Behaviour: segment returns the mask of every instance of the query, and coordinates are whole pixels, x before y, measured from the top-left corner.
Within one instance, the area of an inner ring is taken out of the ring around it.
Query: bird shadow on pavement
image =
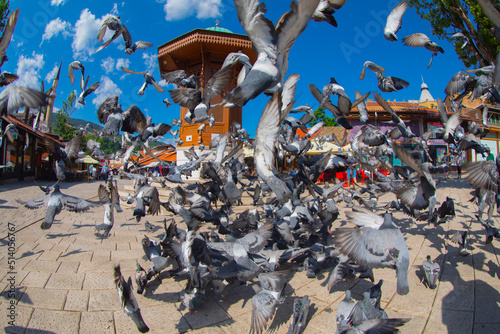
[[[88,252],[80,249],[76,249],[78,250],[74,250],[69,252],[59,256],[62,257],[66,257],[77,254],[82,253]]]
[[[453,289],[444,296],[441,300],[441,309],[442,323],[446,325],[448,333],[468,332],[472,332],[474,323],[479,323],[483,324],[496,322],[500,313],[500,308],[498,304],[500,297],[499,291],[486,282],[474,277],[461,277],[456,265],[449,265],[448,259],[452,256],[457,257],[450,252],[446,257],[446,277],[442,276],[442,282],[446,281],[452,284]],[[458,260],[472,265],[476,268],[483,267],[486,259],[484,253],[476,253],[467,257],[458,258]],[[469,311],[468,313],[463,311]]]
[[[27,333],[46,334],[58,334],[55,332],[46,330],[42,330],[33,328],[27,328],[20,326],[8,326],[4,328],[6,334],[10,334]]]
[[[75,235],[77,235],[77,233],[68,233],[62,234],[64,233],[60,233],[58,234],[46,234],[46,238],[49,239],[54,239],[58,238],[67,237]]]
[[[27,251],[22,254],[21,255],[18,259],[22,259],[22,258],[31,256],[39,254],[44,252],[45,251],[41,250],[36,252],[31,251]]]

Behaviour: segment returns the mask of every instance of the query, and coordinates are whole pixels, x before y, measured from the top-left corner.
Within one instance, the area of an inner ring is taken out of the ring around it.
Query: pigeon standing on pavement
[[[311,302],[307,295],[302,298],[298,298],[294,300],[293,309],[293,313],[291,322],[287,334],[299,334],[304,331],[307,324],[307,319]]]
[[[436,283],[438,279],[438,276],[440,272],[440,265],[437,263],[432,261],[430,256],[428,255],[424,261],[422,267],[424,271],[424,278],[429,288],[434,289],[436,288]]]

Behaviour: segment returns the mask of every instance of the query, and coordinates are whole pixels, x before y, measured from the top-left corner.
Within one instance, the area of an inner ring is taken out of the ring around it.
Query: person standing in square
[[[461,152],[460,152],[458,157],[457,164],[457,179],[461,179],[461,169],[463,162],[463,156]]]

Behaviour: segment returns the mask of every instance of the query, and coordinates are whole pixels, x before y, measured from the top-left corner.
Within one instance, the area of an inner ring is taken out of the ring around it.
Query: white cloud
[[[46,75],[45,80],[47,82],[51,84],[53,80],[54,79],[56,74],[59,67],[59,64],[56,63],[53,69]]]
[[[129,68],[130,66],[130,60],[128,59],[122,58],[118,58],[115,62],[115,59],[110,56],[102,60],[101,65],[102,69],[108,74],[112,73],[116,70],[121,71],[121,67]]]
[[[142,53],[142,57],[145,61],[144,63],[148,71],[153,71],[157,68],[158,64],[158,56],[155,54]]]
[[[65,5],[63,4],[67,1],[65,0],[51,0],[51,5],[54,6]]]
[[[19,77],[18,82],[17,80],[16,85],[25,86],[37,89],[39,89],[40,85],[40,71],[43,67],[45,63],[43,59],[43,55],[32,52],[32,59],[21,55],[19,59],[18,58],[16,73]]]
[[[214,18],[221,16],[222,0],[166,0],[164,7],[164,11],[166,14],[165,19],[168,21],[172,21],[181,20],[194,15],[199,19]]]
[[[121,96],[122,92],[114,82],[107,76],[101,76],[99,88],[94,92],[95,97],[92,101],[93,104],[97,106],[101,104],[102,104],[107,97],[114,95]]]
[[[48,23],[45,28],[45,31],[42,37],[42,43],[46,40],[50,40],[52,37],[57,36],[60,32],[65,37],[67,37],[71,35],[71,30],[72,28],[70,23],[65,21],[63,21],[59,18],[56,18]]]
[[[197,10],[196,17],[199,19],[203,19],[220,17],[221,15],[220,8],[221,10],[222,5],[221,0],[198,0],[200,1],[195,1],[197,6]]]
[[[115,59],[110,56],[102,60],[101,65],[101,66],[106,73],[107,74],[108,74],[114,71],[115,65]]]
[[[116,70],[117,70],[121,71],[121,67],[130,68],[130,60],[128,59],[122,58],[118,58],[116,61]]]
[[[74,53],[74,57],[84,60],[87,60],[90,55],[94,53],[96,49],[95,46],[97,43],[97,35],[100,29],[102,23],[102,19],[97,19],[86,7],[81,13],[79,20],[75,24],[75,32],[74,39],[72,44],[72,48]]]
[[[178,88],[177,85],[168,83],[163,79],[161,79],[158,83],[158,85],[164,87],[168,87],[168,89],[173,89]]]
[[[118,6],[118,4],[116,3],[114,3],[113,7],[110,13],[117,16],[119,15]]]
[[[100,18],[96,18],[96,16],[89,11],[88,7],[81,12],[79,20],[75,23],[74,36],[72,47],[75,59],[86,60],[94,53],[97,48],[98,43],[97,36],[104,20],[112,14],[106,14]],[[103,39],[104,42],[113,36],[114,31],[107,29],[106,33]],[[123,39],[118,38],[112,43],[119,43],[123,44]]]

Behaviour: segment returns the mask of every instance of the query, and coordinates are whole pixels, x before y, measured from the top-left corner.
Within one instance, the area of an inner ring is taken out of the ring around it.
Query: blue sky
[[[55,106],[59,108],[72,89],[80,93],[79,83],[80,74],[75,72],[76,82],[72,87],[67,74],[69,62],[79,60],[84,63],[86,76],[90,74],[89,85],[97,81],[101,82],[100,88],[86,99],[86,106],[79,106],[72,117],[97,122],[97,107],[107,96],[119,94],[123,109],[134,103],[157,123],[161,122],[168,123],[180,115],[180,108],[174,105],[167,109],[162,101],[174,86],[165,86],[166,93],[159,93],[150,86],[142,97],[136,94],[143,82],[142,76],[126,74],[120,70],[120,65],[136,71],[153,70],[156,81],[160,80],[157,58],[157,47],[170,40],[193,29],[214,26],[217,18],[221,26],[239,34],[245,34],[237,18],[234,2],[229,0],[151,0],[122,2],[87,0],[11,0],[11,10],[21,7],[13,39],[7,51],[10,60],[2,66],[2,70],[20,75],[18,84],[38,88],[42,79],[47,84],[52,82],[56,66],[63,60],[60,80]],[[363,62],[370,60],[385,68],[386,74],[402,78],[411,83],[409,87],[396,93],[381,93],[386,99],[405,100],[419,99],[422,75],[434,98],[444,97],[444,89],[448,81],[455,73],[464,68],[455,53],[452,45],[431,35],[429,23],[418,16],[415,9],[409,8],[403,18],[403,24],[398,34],[399,42],[389,42],[384,38],[382,31],[387,14],[400,1],[382,1],[350,0],[334,15],[338,23],[338,29],[326,23],[310,21],[307,27],[291,49],[287,75],[297,72],[300,76],[296,96],[296,106],[306,104],[313,105],[315,101],[308,89],[310,82],[321,88],[333,75],[353,99],[356,88],[362,92],[378,91],[375,73],[368,71],[363,82],[359,80]],[[154,46],[146,50],[140,50],[129,56],[124,53],[124,40],[120,37],[108,47],[98,53],[94,53],[99,46],[97,35],[103,19],[108,14],[119,15],[129,31],[134,41],[141,40],[151,42]],[[423,32],[444,48],[446,54],[438,54],[430,69],[426,69],[432,53],[424,48],[411,48],[403,45],[401,38],[416,32]],[[268,98],[261,96],[246,105],[243,110],[243,125],[252,137],[255,133],[261,112]],[[266,16],[275,23],[282,14],[289,9],[290,0],[265,1],[268,11]]]

